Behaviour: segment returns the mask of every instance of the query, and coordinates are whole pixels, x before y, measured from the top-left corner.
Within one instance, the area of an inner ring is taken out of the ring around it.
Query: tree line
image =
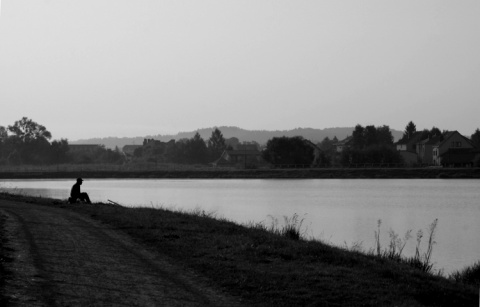
[[[236,138],[225,139],[221,131],[217,127],[213,130],[209,139],[205,141],[198,132],[193,137],[165,142],[145,139],[143,145],[135,150],[131,161],[127,161],[126,156],[117,147],[113,150],[100,146],[89,152],[84,151],[72,152],[66,139],[50,141],[52,136],[46,127],[24,116],[12,125],[6,127],[0,126],[0,165],[41,164],[53,164],[72,163],[77,164],[100,163],[152,162],[160,163],[204,164],[218,160],[226,150],[231,150],[241,142]],[[318,144],[314,144],[300,136],[292,137],[275,137],[269,140],[261,152],[261,157],[266,161],[274,165],[285,164],[320,166],[347,166],[352,164],[379,163],[386,163],[390,164],[403,163],[402,158],[394,146],[392,133],[388,125],[376,126],[370,125],[364,126],[357,124],[354,129],[351,136],[347,138],[347,144],[340,153],[336,150],[339,140],[335,137],[331,139],[327,137]],[[436,127],[420,131],[422,140],[447,133]],[[402,139],[408,139],[417,133],[416,125],[411,121],[406,125]],[[474,146],[480,147],[480,131],[478,127],[471,136],[471,140]]]
[[[156,140],[144,140],[143,146],[138,148],[134,152],[133,162],[177,163],[186,164],[205,164],[219,159],[224,151],[239,143],[238,139],[232,138],[227,141],[219,129],[215,128],[212,132],[211,137],[206,141],[202,138],[198,132],[191,138],[185,138],[177,141],[173,140],[167,142],[163,142]]]
[[[6,127],[0,125],[0,165],[20,165],[24,164],[33,165],[41,165],[71,163],[123,163],[124,156],[117,147],[114,151],[101,146],[90,152],[70,152],[67,139],[54,140],[50,142],[52,135],[46,127],[26,117],[25,117]]]

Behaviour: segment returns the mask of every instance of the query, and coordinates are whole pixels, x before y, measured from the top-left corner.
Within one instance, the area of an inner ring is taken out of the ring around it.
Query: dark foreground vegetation
[[[478,305],[479,266],[470,268],[467,273],[459,272],[456,277],[448,278],[427,273],[401,262],[331,246],[315,241],[307,241],[298,236],[298,222],[294,220],[293,229],[280,229],[263,224],[254,224],[243,226],[224,220],[216,218],[211,214],[202,211],[192,212],[174,212],[162,209],[146,208],[127,208],[116,205],[99,204],[91,205],[67,205],[64,201],[2,194],[0,198],[8,198],[43,205],[60,207],[87,215],[110,225],[128,234],[152,250],[166,255],[228,292],[241,298],[246,305],[269,306],[472,306]]]

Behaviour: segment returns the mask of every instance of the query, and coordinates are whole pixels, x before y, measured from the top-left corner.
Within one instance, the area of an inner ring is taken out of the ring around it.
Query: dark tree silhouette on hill
[[[218,159],[222,154],[226,148],[225,139],[222,133],[218,128],[214,128],[216,129],[212,132],[210,139],[208,141],[208,149],[212,160]]]
[[[25,143],[37,140],[50,140],[52,136],[50,132],[44,127],[46,126],[41,125],[26,117],[24,117],[20,120],[15,122],[13,126],[8,126],[8,130]]]
[[[476,148],[480,148],[480,130],[477,128],[475,132],[471,135],[471,140],[473,144]]]
[[[411,138],[417,131],[416,129],[416,125],[411,121],[410,121],[405,128],[403,138],[404,140],[405,138],[407,139]]]
[[[185,161],[188,163],[204,163],[208,161],[208,150],[205,142],[198,132],[192,138],[187,140],[184,147]]]
[[[313,148],[306,143],[302,137],[287,137],[277,137],[273,138],[267,142],[267,146],[262,155],[265,160],[273,164],[300,164],[309,165],[313,162],[314,158],[314,152]]]
[[[359,124],[357,124],[352,134],[352,138],[353,147],[358,149],[362,149],[365,145],[365,141],[364,136],[365,132],[365,128]]]

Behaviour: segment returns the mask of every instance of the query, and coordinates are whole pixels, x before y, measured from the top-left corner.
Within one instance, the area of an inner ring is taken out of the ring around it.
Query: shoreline
[[[243,169],[239,170],[223,169],[215,169],[190,170],[166,170],[144,171],[104,171],[100,170],[96,171],[89,170],[67,171],[34,171],[16,172],[12,171],[4,172],[0,172],[0,179],[57,179],[83,177],[103,179],[104,178],[150,178],[154,179],[171,178],[182,179],[180,178],[193,179],[480,179],[480,168],[342,168],[308,169]]]

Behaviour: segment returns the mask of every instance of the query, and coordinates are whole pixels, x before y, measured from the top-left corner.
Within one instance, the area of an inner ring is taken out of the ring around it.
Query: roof
[[[445,134],[444,139],[437,145],[441,146],[447,142],[450,138],[456,134],[460,135],[466,142],[474,147],[470,139],[467,138],[462,135],[457,131],[452,131]]]
[[[307,145],[313,148],[315,150],[320,148],[315,144],[309,140],[304,139],[303,142]]]
[[[332,145],[337,146],[339,146],[346,145],[352,141],[353,139],[353,137],[351,136],[347,136],[346,138]]]

